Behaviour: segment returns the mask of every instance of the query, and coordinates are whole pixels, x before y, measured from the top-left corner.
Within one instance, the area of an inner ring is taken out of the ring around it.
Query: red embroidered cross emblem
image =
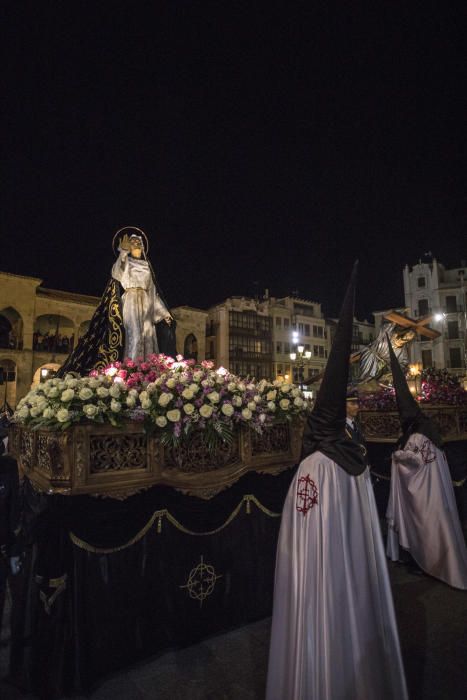
[[[431,441],[427,440],[420,446],[420,452],[422,456],[424,463],[427,464],[432,462],[436,460],[436,455],[435,451],[431,445]]]
[[[301,512],[305,515],[314,505],[318,504],[318,490],[316,484],[307,474],[306,476],[300,477],[298,481],[297,492],[297,497],[296,508],[298,512]]]

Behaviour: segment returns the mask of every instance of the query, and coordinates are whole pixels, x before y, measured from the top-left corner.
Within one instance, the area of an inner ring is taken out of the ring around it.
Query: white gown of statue
[[[146,260],[132,257],[127,251],[121,250],[119,256],[112,268],[112,277],[120,282],[125,291],[122,297],[122,306],[123,322],[125,330],[125,344],[124,357],[134,359],[141,357],[145,359],[151,354],[159,352],[156,331],[154,324],[164,319],[169,313],[156,291],[149,266]]]
[[[408,550],[418,564],[424,571],[456,588],[467,589],[467,550],[459,519],[451,477],[445,454],[440,450],[425,436],[419,433],[413,433],[404,448],[393,453],[390,496],[387,509],[388,531],[387,554],[392,560],[399,560],[399,545]]]
[[[288,492],[283,511],[277,553],[273,613],[266,700],[406,700],[407,692],[392,597],[378,515],[368,469],[357,478],[348,474],[333,461],[320,452],[315,452],[302,462]]]

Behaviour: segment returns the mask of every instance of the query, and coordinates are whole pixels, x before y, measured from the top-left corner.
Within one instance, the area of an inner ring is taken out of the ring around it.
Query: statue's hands
[[[119,247],[121,251],[124,251],[129,252],[130,250],[130,242],[128,234],[125,234],[120,241]]]
[[[170,326],[172,323],[173,318],[172,317],[171,315],[167,315],[164,319],[166,323]]]

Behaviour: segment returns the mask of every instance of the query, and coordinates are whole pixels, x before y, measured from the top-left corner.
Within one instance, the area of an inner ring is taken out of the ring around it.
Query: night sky
[[[150,257],[169,305],[186,304],[204,308],[231,295],[261,293],[266,287],[277,297],[297,289],[302,296],[323,302],[325,313],[336,314],[354,257],[361,260],[357,308],[359,316],[403,303],[402,268],[431,251],[443,263],[457,266],[466,255],[467,184],[466,180],[467,66],[464,17],[448,2],[377,2],[361,13],[357,3],[307,2],[268,3],[171,0],[166,2],[109,3],[3,2],[4,187],[1,220],[0,270],[43,278],[44,286],[101,295],[113,261],[111,239],[118,227],[131,223],[146,230],[151,242]]]

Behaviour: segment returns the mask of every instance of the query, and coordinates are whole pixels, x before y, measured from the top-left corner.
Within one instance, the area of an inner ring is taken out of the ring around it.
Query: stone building
[[[0,408],[6,400],[13,409],[19,399],[27,393],[33,383],[37,383],[60,367],[83,333],[87,330],[90,320],[99,301],[97,297],[44,288],[41,279],[0,272]],[[177,321],[177,348],[181,353],[199,360],[204,359],[205,341],[206,312],[186,306],[174,308],[172,313]]]
[[[223,366],[237,375],[271,379],[281,377],[303,384],[310,377],[321,372],[326,364],[329,346],[325,322],[319,303],[290,296],[279,298],[272,297],[266,292],[262,300],[246,297],[231,297],[209,309],[206,336],[206,357],[212,359],[217,366]],[[299,346],[303,346],[303,358],[296,352]],[[290,356],[294,351],[298,356],[294,362]],[[311,353],[311,357],[306,358],[305,353]]]
[[[257,379],[266,378],[271,378],[273,369],[272,322],[269,313],[269,300],[260,301],[247,297],[234,296],[208,309],[208,319],[206,331],[206,357],[214,361],[217,366],[221,366],[240,376],[249,376]]]
[[[467,266],[463,260],[461,266],[448,269],[434,258],[428,262],[420,262],[411,268],[407,265],[403,272],[405,303],[409,315],[416,319],[432,314],[433,318],[429,325],[441,332],[441,336],[433,341],[419,337],[410,345],[411,362],[426,367],[446,368],[454,374],[463,375],[466,371],[467,347],[466,327],[467,323],[467,300],[466,287]]]

